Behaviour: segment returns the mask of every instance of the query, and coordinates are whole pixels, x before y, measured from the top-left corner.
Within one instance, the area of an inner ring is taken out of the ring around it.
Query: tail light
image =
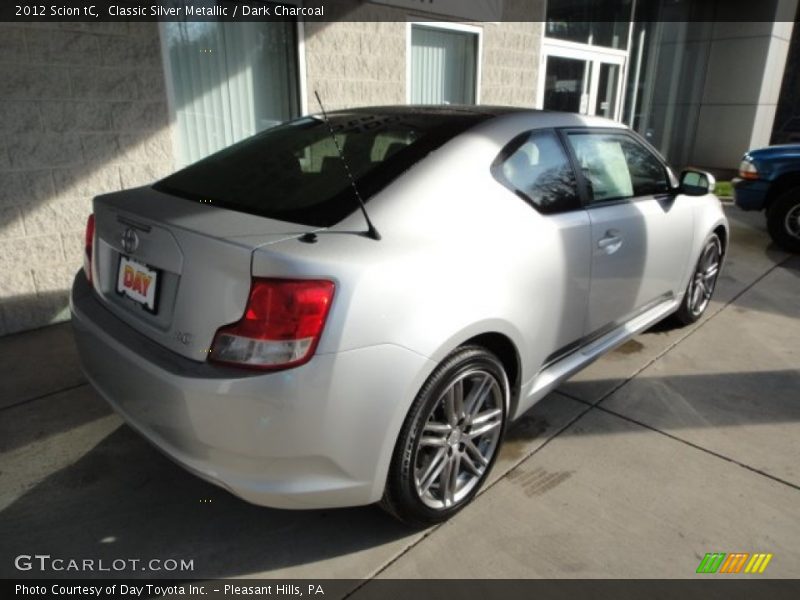
[[[244,316],[236,323],[223,327],[217,331],[211,348],[210,359],[217,362],[263,369],[282,369],[301,365],[309,361],[314,354],[324,327],[334,291],[334,282],[323,280],[291,280],[254,278]]]
[[[93,246],[95,230],[95,218],[94,214],[90,214],[87,220],[85,234],[85,244],[84,263],[83,268],[86,276],[89,282],[92,282],[92,272],[93,250]]]

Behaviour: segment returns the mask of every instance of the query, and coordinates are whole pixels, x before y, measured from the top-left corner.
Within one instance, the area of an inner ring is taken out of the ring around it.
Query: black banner
[[[86,598],[203,598],[209,600],[240,598],[272,598],[286,600],[301,598],[372,600],[574,600],[581,599],[614,600],[700,600],[751,600],[756,597],[774,600],[796,600],[800,595],[800,580],[775,580],[712,576],[706,579],[678,580],[341,580],[273,580],[237,579],[185,582],[167,580],[159,581],[124,580],[4,580],[0,592],[2,598],[47,598],[55,600]]]
[[[306,21],[400,21],[410,16],[478,22],[566,20],[578,22],[637,21],[767,22],[795,20],[795,12],[786,13],[785,7],[776,0],[640,0],[634,4],[631,0],[534,0],[522,3],[509,0],[306,0],[302,2],[254,0],[10,0],[0,4],[0,22],[117,22],[166,21],[283,21],[299,19]]]
[[[4,3],[0,9],[0,20],[7,22],[126,22],[161,21],[287,21],[299,19],[327,21],[345,16],[334,2],[305,2],[301,7],[295,4],[278,2],[215,0],[144,0],[140,2],[127,0],[118,2],[99,0],[84,0],[30,1],[16,0],[9,3]]]

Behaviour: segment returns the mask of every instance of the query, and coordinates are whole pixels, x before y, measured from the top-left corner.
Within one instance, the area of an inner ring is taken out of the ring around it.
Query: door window
[[[616,120],[619,116],[621,73],[626,58],[620,54],[597,52],[590,50],[563,47],[551,40],[545,44],[544,51],[545,60],[541,81],[541,104],[544,109],[600,116]]]
[[[493,173],[500,182],[533,205],[540,212],[548,214],[572,210],[580,207],[574,172],[566,154],[555,133],[551,131],[539,131],[517,137],[500,155],[493,166]]]
[[[671,190],[666,169],[659,159],[643,146],[625,134],[605,133],[570,133],[568,137],[590,191],[590,201],[596,203],[612,201],[635,197],[666,193]]]

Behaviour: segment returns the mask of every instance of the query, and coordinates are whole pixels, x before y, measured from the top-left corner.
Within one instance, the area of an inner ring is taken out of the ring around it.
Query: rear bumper
[[[317,355],[306,365],[282,372],[264,373],[234,369],[188,360],[161,347],[128,326],[102,306],[80,272],[74,280],[71,298],[72,321],[82,366],[92,385],[132,427],[184,468],[250,502],[278,508],[319,508],[367,504],[380,499],[396,437],[417,390],[433,368],[431,360],[395,345],[382,345],[339,353]]]
[[[732,179],[734,203],[742,209],[747,211],[764,209],[767,195],[769,188],[769,183],[761,180],[747,180],[739,178]]]

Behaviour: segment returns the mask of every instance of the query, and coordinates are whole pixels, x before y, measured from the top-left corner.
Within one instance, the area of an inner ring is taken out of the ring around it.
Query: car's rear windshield
[[[329,116],[328,124],[318,117],[304,117],[265,131],[212,155],[177,172],[156,183],[155,188],[179,197],[289,222],[311,226],[326,227],[336,224],[358,208],[357,199],[331,133],[332,129],[361,195],[367,201],[404,171],[449,140],[486,117],[475,113],[430,113],[409,111],[382,113],[337,113]]]

